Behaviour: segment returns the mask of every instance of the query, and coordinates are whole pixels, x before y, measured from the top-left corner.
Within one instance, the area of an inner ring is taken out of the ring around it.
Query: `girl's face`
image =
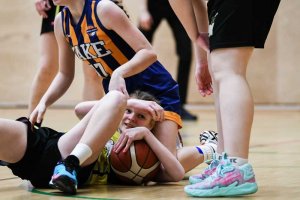
[[[154,125],[154,121],[149,113],[133,107],[127,106],[127,108],[124,114],[121,122],[120,129],[123,130],[136,127],[145,127],[149,129],[150,130],[152,129]]]

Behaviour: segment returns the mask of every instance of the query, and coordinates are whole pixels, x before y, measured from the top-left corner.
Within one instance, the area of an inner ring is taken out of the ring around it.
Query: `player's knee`
[[[83,103],[80,103],[76,105],[74,111],[76,115],[79,119],[82,119],[87,113],[84,108],[83,105]]]
[[[116,90],[112,90],[114,91],[110,91],[107,95],[110,95],[111,97],[112,105],[113,105],[119,108],[120,109],[124,108],[124,110],[127,104],[127,97],[122,93]]]

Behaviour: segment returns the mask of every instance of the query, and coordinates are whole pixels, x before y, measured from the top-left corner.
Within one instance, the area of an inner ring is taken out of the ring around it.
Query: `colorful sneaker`
[[[204,181],[191,185],[185,186],[184,190],[188,195],[198,197],[208,197],[227,196],[231,196],[244,195],[251,194],[256,192],[258,188],[255,180],[255,176],[251,165],[247,163],[241,166],[235,166],[227,159],[227,155],[223,153],[223,157],[215,172],[211,176],[207,177]]]
[[[189,177],[189,183],[191,184],[195,184],[201,182],[214,173],[216,169],[219,164],[219,160],[217,159],[213,159],[209,165],[209,166],[205,168],[203,172],[200,174],[193,175]]]
[[[59,161],[54,170],[54,173],[49,184],[52,187],[58,189],[67,194],[73,195],[76,194],[77,188],[77,184],[76,171],[74,165],[67,163],[69,162],[62,161],[60,163]]]

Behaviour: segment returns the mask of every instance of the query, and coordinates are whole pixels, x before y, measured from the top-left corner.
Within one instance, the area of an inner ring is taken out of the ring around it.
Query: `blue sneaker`
[[[204,180],[198,183],[191,185],[187,185],[184,189],[187,194],[191,196],[198,197],[208,197],[229,196],[234,196],[251,194],[256,192],[258,188],[255,180],[255,176],[251,165],[247,163],[241,166],[235,166],[227,159],[227,155],[223,153],[223,157],[215,171],[212,175],[208,177]]]
[[[52,187],[58,189],[67,194],[73,195],[76,194],[77,188],[77,184],[76,171],[74,166],[68,164],[63,161],[62,162],[58,162],[54,170],[54,173],[49,184]]]

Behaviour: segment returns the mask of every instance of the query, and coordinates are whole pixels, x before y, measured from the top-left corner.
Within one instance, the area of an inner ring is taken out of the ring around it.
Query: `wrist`
[[[144,140],[146,140],[146,141],[150,139],[152,136],[153,138],[153,134],[152,133],[148,128],[144,127],[144,132],[143,130],[144,134]]]
[[[119,68],[115,69],[112,74],[112,78],[114,76],[119,77],[123,77],[123,74],[121,68],[120,70],[120,66]]]

